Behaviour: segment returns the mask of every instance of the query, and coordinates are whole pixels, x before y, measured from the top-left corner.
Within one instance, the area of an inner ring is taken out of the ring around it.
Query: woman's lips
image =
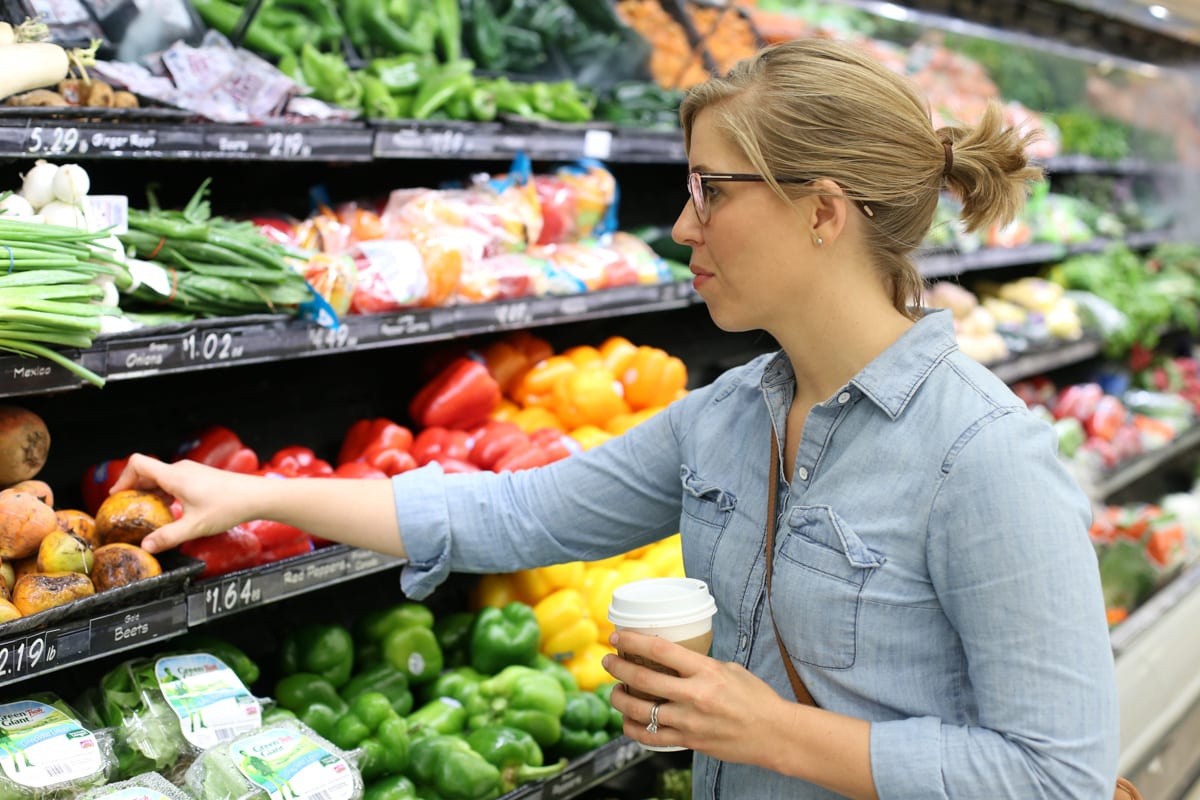
[[[706,271],[699,268],[694,265],[690,265],[690,271],[694,274],[693,284],[693,288],[698,291],[703,284],[709,281],[712,277],[712,273]]]

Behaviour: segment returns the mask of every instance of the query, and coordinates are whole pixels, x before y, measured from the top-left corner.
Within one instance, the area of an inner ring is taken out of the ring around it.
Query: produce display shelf
[[[1005,382],[1010,383],[1084,361],[1100,355],[1104,343],[1102,338],[1094,335],[1088,335],[1078,340],[1059,343],[1018,354],[1004,361],[988,364],[989,369]]]
[[[1086,488],[1095,501],[1103,501],[1145,477],[1152,474],[1169,462],[1200,447],[1200,425],[1195,425],[1182,432],[1162,447],[1146,452],[1119,465]]]
[[[649,758],[654,754],[643,749],[635,741],[623,736],[619,737],[573,760],[564,771],[550,778],[525,784],[502,796],[501,800],[564,800],[575,797],[613,777],[633,765]]]
[[[463,336],[682,308],[699,301],[689,281],[631,285],[573,295],[520,298],[495,302],[344,317],[335,329],[279,315],[263,315],[197,320],[100,337],[87,351],[66,350],[62,352],[108,380],[130,380],[169,374],[451,339]],[[78,388],[86,384],[65,368],[41,359],[7,356],[0,358],[0,397],[16,397]]]
[[[1037,243],[1014,247],[995,247],[966,252],[945,251],[917,253],[916,259],[919,273],[926,279],[951,277],[967,272],[1048,263],[1064,259],[1073,255],[1100,252],[1116,244],[1123,244],[1132,249],[1145,249],[1170,240],[1176,235],[1172,229],[1154,231],[1134,232],[1118,239],[1102,237],[1068,245],[1049,243]]]

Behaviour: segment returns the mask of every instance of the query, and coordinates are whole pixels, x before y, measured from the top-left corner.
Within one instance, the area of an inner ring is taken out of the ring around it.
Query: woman
[[[667,676],[610,655],[604,665],[617,680],[665,701],[656,706],[617,688],[611,701],[625,716],[625,734],[643,743],[692,747],[696,798],[1109,798],[1115,781],[1117,745],[1115,680],[1096,561],[1088,539],[1089,505],[1056,459],[1055,437],[992,373],[957,351],[950,313],[918,311],[921,282],[908,257],[926,235],[942,186],[961,197],[968,229],[1011,219],[1039,171],[1026,164],[1023,137],[1002,128],[994,107],[975,130],[932,129],[925,104],[906,82],[848,45],[812,39],[777,46],[689,93],[681,112],[690,165],[688,201],[674,226],[675,240],[691,246],[695,286],[723,330],[765,329],[782,348],[727,373],[626,434],[600,447],[541,469],[509,474],[444,475],[434,465],[385,481],[272,481],[135,457],[115,488],[159,487],[182,500],[185,515],[144,540],[152,552],[259,517],[281,520],[324,537],[407,557],[401,585],[409,596],[427,596],[451,571],[490,572],[613,555],[681,531],[687,573],[709,583],[718,605],[711,658],[652,637],[620,632],[614,641],[622,652],[660,662],[679,673]],[[770,470],[779,471],[772,591],[766,593],[764,537]],[[789,658],[819,707],[796,703],[774,626]],[[770,461],[772,434],[780,442],[778,459]]]

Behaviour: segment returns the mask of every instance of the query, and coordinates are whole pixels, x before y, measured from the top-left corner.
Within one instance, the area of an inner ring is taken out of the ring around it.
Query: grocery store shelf
[[[1096,357],[1103,351],[1103,340],[1096,336],[1090,335],[1076,341],[1057,343],[1052,346],[1022,353],[1002,362],[988,364],[989,369],[1007,383],[1011,383]]]
[[[1101,501],[1128,487],[1137,481],[1151,474],[1170,461],[1200,447],[1200,425],[1196,425],[1184,431],[1162,447],[1147,452],[1119,465],[1089,487],[1092,498]]]
[[[1116,244],[1123,244],[1132,249],[1146,249],[1174,238],[1174,231],[1168,230],[1133,232],[1120,239],[1100,238],[1068,245],[1047,243],[1038,243],[1015,247],[995,247],[966,252],[951,251],[918,253],[916,259],[920,274],[927,279],[947,277],[969,272],[1054,262],[1073,255],[1100,252]]]
[[[573,760],[564,771],[550,778],[526,784],[503,796],[500,800],[565,800],[579,795],[588,789],[600,784],[636,763],[646,760],[654,754],[641,748],[636,742],[623,736],[619,737]]]
[[[625,286],[574,295],[520,298],[512,300],[344,317],[336,329],[279,315],[261,315],[202,320],[161,326],[99,338],[87,351],[63,350],[64,354],[109,380],[124,380],[328,354],[416,344],[478,334],[682,308],[699,301],[689,281]],[[0,356],[0,398],[77,389],[85,384],[67,369],[41,359]]]

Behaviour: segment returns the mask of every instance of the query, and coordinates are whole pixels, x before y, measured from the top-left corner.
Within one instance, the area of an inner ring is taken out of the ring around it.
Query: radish
[[[99,45],[98,40],[91,48],[67,50],[52,42],[22,42],[0,46],[0,98],[56,84],[69,76],[72,66],[82,72],[85,65],[95,64],[95,53]]]

